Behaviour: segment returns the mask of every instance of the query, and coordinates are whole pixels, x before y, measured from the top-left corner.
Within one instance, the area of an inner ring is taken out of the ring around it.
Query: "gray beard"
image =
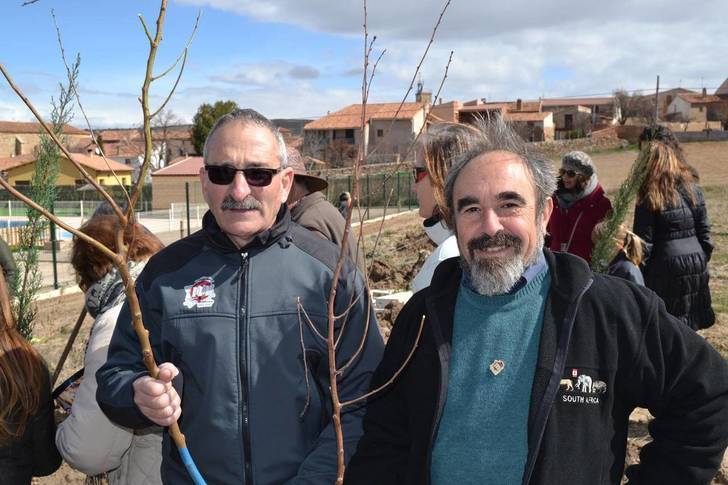
[[[495,259],[491,258],[485,259],[472,258],[470,263],[464,257],[460,258],[463,269],[469,274],[472,285],[478,294],[486,296],[502,295],[508,293],[515,285],[523,274],[526,268],[535,263],[543,249],[543,235],[539,230],[538,239],[539,243],[524,264],[523,257],[519,254],[515,253],[511,256]]]

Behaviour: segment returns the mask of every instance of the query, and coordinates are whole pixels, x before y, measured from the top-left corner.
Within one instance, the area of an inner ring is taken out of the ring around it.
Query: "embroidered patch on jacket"
[[[200,277],[193,284],[184,287],[185,298],[183,304],[187,308],[193,308],[196,306],[199,308],[209,308],[214,304],[215,298],[215,290],[214,279],[211,277]]]
[[[571,378],[564,378],[560,380],[561,401],[567,403],[592,405],[600,403],[600,396],[606,393],[607,389],[607,383],[585,373],[581,373],[576,369],[571,369]]]

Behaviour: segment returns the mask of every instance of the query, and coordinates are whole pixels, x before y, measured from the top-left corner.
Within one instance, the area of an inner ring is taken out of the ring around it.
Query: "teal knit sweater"
[[[517,484],[521,482],[528,451],[527,428],[530,397],[538,354],[544,307],[550,285],[548,271],[545,267],[525,286],[512,295],[481,296],[461,284],[454,314],[452,345],[446,403],[433,450],[431,476],[433,485],[457,484]],[[502,369],[497,371],[502,361]]]

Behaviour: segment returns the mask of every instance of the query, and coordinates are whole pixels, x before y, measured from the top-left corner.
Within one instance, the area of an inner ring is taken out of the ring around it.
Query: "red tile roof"
[[[714,95],[703,95],[699,93],[694,94],[690,93],[681,93],[676,96],[691,104],[706,104],[720,102],[723,100],[719,97]]]
[[[714,94],[720,96],[728,96],[728,78],[727,78],[716,91]]]
[[[362,104],[353,104],[343,109],[322,117],[305,125],[304,130],[314,130],[347,129],[358,128],[361,126]],[[396,119],[411,119],[423,110],[423,105],[419,103],[404,103],[398,113],[397,110],[401,103],[373,103],[366,106],[366,121],[375,120],[385,120],[395,118],[396,113]]]
[[[574,106],[579,105],[583,106],[604,105],[613,105],[615,101],[613,97],[593,97],[591,98],[546,98],[542,99],[542,104],[544,107],[563,106]]]
[[[132,140],[143,140],[143,135],[141,130],[137,128],[131,128],[129,129],[119,129],[101,130],[97,131],[97,135],[101,137],[104,142],[114,142]],[[166,138],[169,140],[186,140],[191,139],[191,127],[171,127],[167,129],[167,134]],[[160,140],[164,136],[162,128],[152,128],[152,136],[154,140]]]
[[[35,122],[22,122],[0,121],[0,133],[36,134],[43,130],[40,124]],[[89,135],[89,133],[85,131],[69,125],[65,125],[63,132],[64,134],[85,135]]]
[[[108,163],[102,157],[95,155],[83,153],[72,153],[73,159],[83,166],[90,168],[98,172],[108,172],[112,170],[116,172],[131,172],[134,168],[108,159]],[[35,162],[37,156],[31,154],[27,155],[22,155],[14,157],[8,157],[0,158],[0,170],[8,170],[20,166]]]
[[[182,157],[175,159],[168,165],[152,173],[152,176],[194,176],[198,175],[200,169],[204,164],[203,157],[199,156],[193,156],[189,157]]]

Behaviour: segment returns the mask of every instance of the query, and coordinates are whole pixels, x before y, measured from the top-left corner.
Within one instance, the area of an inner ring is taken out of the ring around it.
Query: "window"
[[[354,130],[352,129],[346,129],[345,132],[345,138],[354,138]]]
[[[102,178],[100,178],[99,177],[98,182],[101,185],[105,185],[106,183],[106,179]]]
[[[383,129],[377,129],[376,136],[379,137],[383,137],[384,133]]]
[[[16,180],[15,183],[15,187],[30,187],[30,181],[28,180]]]
[[[699,112],[702,113],[703,111],[703,106],[699,106]]]
[[[74,182],[75,186],[78,187],[82,186],[86,184],[86,180],[84,179],[75,179]]]

